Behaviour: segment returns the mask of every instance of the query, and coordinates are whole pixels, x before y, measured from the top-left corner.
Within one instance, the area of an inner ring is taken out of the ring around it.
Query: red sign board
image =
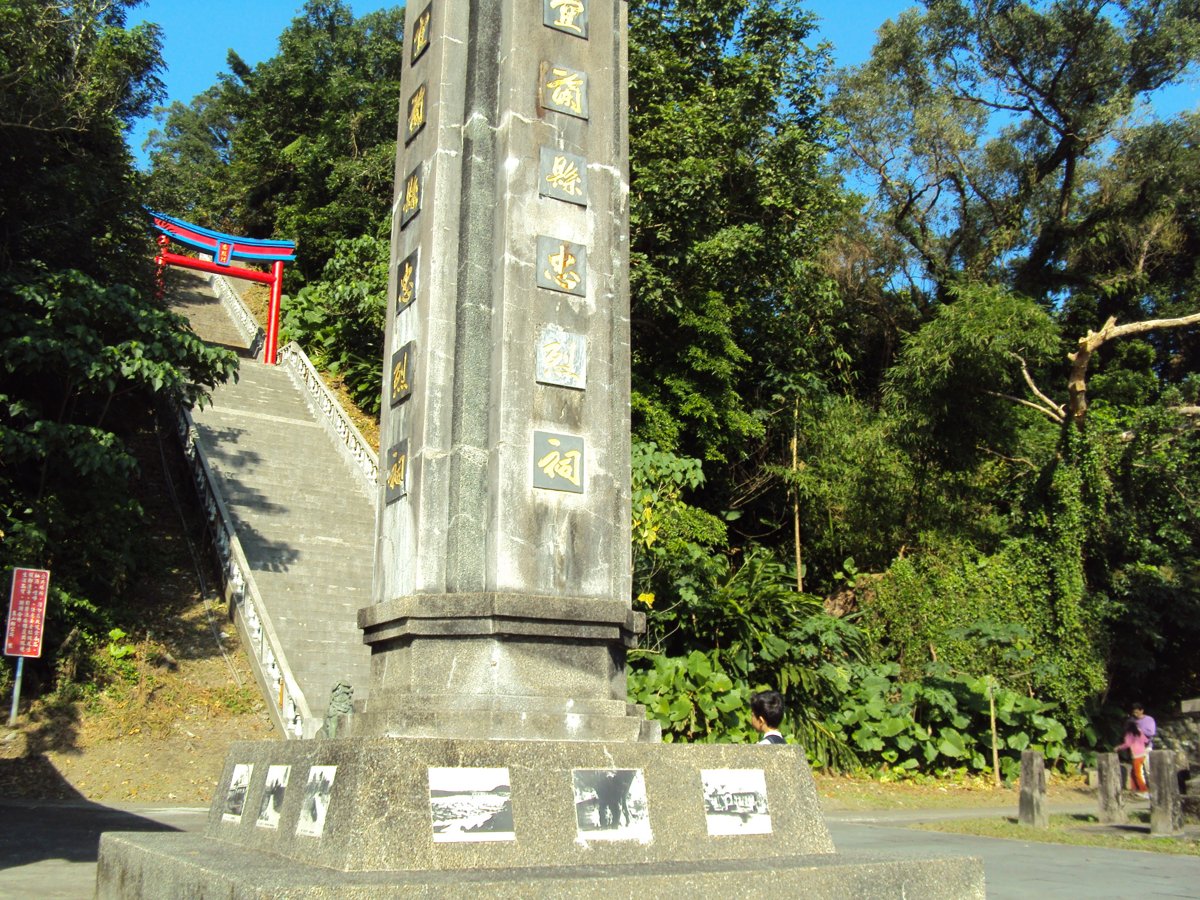
[[[50,572],[46,570],[14,568],[4,654],[11,656],[30,657],[40,657],[42,650],[42,639]]]

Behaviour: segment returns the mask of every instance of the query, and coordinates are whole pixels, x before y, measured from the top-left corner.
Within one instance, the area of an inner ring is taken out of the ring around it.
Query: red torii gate
[[[234,236],[215,231],[148,209],[155,228],[163,234],[158,238],[159,252],[154,260],[160,269],[169,264],[213,274],[227,275],[266,284],[271,288],[263,353],[263,363],[274,366],[277,357],[283,263],[295,260],[295,241],[259,239]],[[172,238],[211,255],[214,261],[209,262],[173,253],[167,249]],[[271,263],[271,273],[231,266],[233,259]]]

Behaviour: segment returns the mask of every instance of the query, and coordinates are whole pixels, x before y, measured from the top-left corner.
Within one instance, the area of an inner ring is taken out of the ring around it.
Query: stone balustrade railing
[[[377,502],[378,456],[346,413],[335,395],[330,391],[301,347],[296,342],[290,342],[280,350],[280,364],[285,366],[293,380],[302,391],[310,408],[321,423],[358,479],[360,487],[373,505]]]
[[[278,362],[284,366],[305,397],[308,405],[333,441],[356,476],[364,493],[373,504],[377,502],[378,456],[346,413],[335,395],[330,391],[301,347],[292,341],[281,349]],[[256,357],[261,350],[264,334],[238,293],[224,276],[214,275],[210,279],[213,289],[231,315],[246,340],[253,343],[252,351]]]
[[[265,331],[258,323],[238,293],[223,275],[210,275],[209,282],[211,287],[233,319],[236,326],[248,345],[251,354],[255,359],[261,354],[265,340]]]
[[[177,406],[174,411],[177,429],[196,489],[213,535],[213,544],[220,566],[223,593],[233,612],[235,621],[252,662],[255,676],[269,701],[268,705],[272,718],[288,738],[299,738],[315,729],[315,721],[282,651],[281,644],[266,610],[227,509],[217,489],[215,479],[203,451],[197,442],[195,425],[189,411]]]

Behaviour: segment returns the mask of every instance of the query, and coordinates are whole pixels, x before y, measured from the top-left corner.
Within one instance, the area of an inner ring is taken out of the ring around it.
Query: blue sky
[[[163,54],[168,69],[163,76],[170,101],[186,102],[216,82],[218,73],[226,70],[225,61],[228,50],[233,49],[251,66],[273,56],[277,51],[277,38],[303,7],[303,0],[153,0],[148,0],[128,17],[131,25],[143,21],[157,22],[165,32]],[[838,65],[857,65],[868,57],[878,26],[914,4],[914,0],[808,0],[806,6],[819,17],[818,36],[832,43]],[[1200,105],[1200,86],[1193,82],[1173,89],[1155,100],[1159,114],[1169,114]],[[349,0],[356,16],[399,4],[391,0]],[[141,147],[154,121],[143,120],[128,139],[135,156],[141,159]]]

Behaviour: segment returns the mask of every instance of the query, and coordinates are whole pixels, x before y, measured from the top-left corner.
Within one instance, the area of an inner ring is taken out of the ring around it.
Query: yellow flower
[[[648,607],[653,605],[655,598],[654,592],[643,592],[638,595],[638,601],[647,605]]]

